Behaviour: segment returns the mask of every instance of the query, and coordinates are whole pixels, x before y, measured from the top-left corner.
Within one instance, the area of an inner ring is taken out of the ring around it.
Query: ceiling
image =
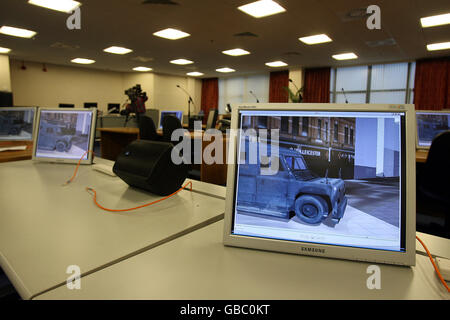
[[[237,10],[238,6],[249,3],[254,0],[171,0],[179,5],[142,4],[143,0],[81,0],[81,30],[69,30],[66,26],[67,14],[31,5],[25,0],[0,0],[0,24],[35,30],[38,34],[32,39],[21,39],[0,34],[0,47],[11,48],[10,58],[21,60],[75,66],[69,60],[78,57],[94,59],[98,62],[87,68],[127,72],[137,66],[152,67],[155,73],[183,75],[190,71],[204,72],[203,78],[225,76],[214,70],[225,66],[237,70],[232,76],[272,71],[278,69],[265,66],[265,62],[281,60],[289,64],[289,68],[352,65],[415,60],[419,58],[445,56],[450,55],[450,50],[431,52],[426,51],[426,43],[450,41],[450,25],[422,29],[418,20],[422,17],[450,12],[450,0],[370,0],[366,1],[346,0],[276,0],[288,11],[273,16],[257,19]],[[366,17],[358,17],[357,13],[373,3],[381,7],[381,30],[369,30],[366,26]],[[192,35],[180,40],[168,40],[152,36],[154,32],[170,27],[179,29]],[[330,43],[309,46],[299,42],[298,37],[325,33],[334,40]],[[133,49],[132,53],[123,56],[105,53],[103,49],[112,46],[120,46]],[[332,59],[331,55],[349,51],[355,52],[360,59],[340,62]],[[223,50],[240,48],[250,51],[250,55],[235,57],[224,55]],[[178,58],[186,58],[196,63],[185,66],[172,65],[169,61]],[[250,32],[258,36],[234,36],[245,32]],[[140,57],[150,60],[146,62],[136,61]],[[387,43],[380,46],[373,46],[379,41]]]

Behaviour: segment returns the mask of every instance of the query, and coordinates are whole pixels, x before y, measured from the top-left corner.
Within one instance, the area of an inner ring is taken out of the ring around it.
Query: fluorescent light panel
[[[264,64],[270,67],[280,67],[287,66],[287,64],[282,61],[275,61],[266,63]]]
[[[0,54],[2,54],[9,53],[11,50],[12,49],[1,47],[0,48]]]
[[[256,18],[260,18],[280,13],[287,11],[281,6],[277,3],[271,0],[261,0],[238,7],[239,10]]]
[[[142,67],[137,67],[133,68],[134,71],[145,72],[151,71],[153,70],[152,68],[144,67],[140,66]]]
[[[184,65],[191,64],[194,62],[186,59],[177,59],[175,60],[170,61],[170,63],[180,65]]]
[[[442,42],[444,43],[440,43],[428,44],[427,46],[427,50],[430,51],[443,50],[450,49],[450,42]]]
[[[443,25],[450,24],[450,13],[446,13],[448,14],[443,14],[434,16],[426,17],[420,19],[421,24],[423,28],[438,26]]]
[[[235,70],[227,67],[222,68],[216,69],[217,72],[226,73],[235,72]]]
[[[184,32],[176,29],[169,28],[167,29],[166,29],[153,33],[153,35],[167,39],[174,40],[175,40],[190,36],[190,34]]]
[[[190,72],[186,74],[189,76],[203,76],[204,74],[200,72]]]
[[[2,26],[0,29],[0,33],[7,35],[25,38],[32,38],[35,34],[36,36],[36,32],[30,30],[13,27],[7,26]]]
[[[250,54],[251,53],[247,51],[239,48],[235,48],[237,49],[233,49],[224,51],[221,52],[224,54],[232,56],[238,56]]]
[[[127,54],[133,51],[133,50],[121,47],[113,46],[108,48],[107,48],[102,51],[114,54],[121,54],[119,55]]]
[[[333,59],[338,60],[345,60],[356,59],[359,57],[356,54],[352,53],[344,53],[340,54],[337,54],[332,56]]]
[[[88,59],[82,58],[76,58],[70,61],[73,63],[82,64],[91,64],[95,63],[95,60]]]
[[[34,5],[47,8],[53,10],[69,13],[73,11],[80,6],[81,6],[81,3],[77,1],[69,0],[29,0],[28,3]]]
[[[330,38],[325,34],[317,34],[319,35],[315,35],[306,37],[299,38],[299,40],[306,44],[310,45],[323,43],[330,42],[333,40]]]

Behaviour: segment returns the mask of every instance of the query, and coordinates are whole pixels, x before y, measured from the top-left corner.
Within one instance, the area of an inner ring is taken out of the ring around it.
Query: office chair
[[[206,127],[206,129],[213,129],[217,126],[216,125],[218,114],[218,110],[216,109],[211,109],[209,112]]]
[[[446,237],[450,237],[450,167],[449,163],[450,155],[450,131],[445,131],[434,138],[430,147],[427,159],[424,166],[417,176],[417,212],[426,216],[443,218],[445,225],[436,227],[440,234],[435,234]],[[421,227],[418,222],[418,231]]]
[[[140,139],[145,140],[159,141],[160,140],[156,130],[156,129],[155,125],[151,117],[146,116],[140,116],[139,123],[138,125],[139,129]]]
[[[165,142],[172,142],[171,139],[172,133],[177,129],[181,129],[182,127],[181,121],[176,117],[172,116],[165,116],[163,119],[162,126],[163,132],[163,136],[162,140]],[[179,139],[182,140],[182,137]]]

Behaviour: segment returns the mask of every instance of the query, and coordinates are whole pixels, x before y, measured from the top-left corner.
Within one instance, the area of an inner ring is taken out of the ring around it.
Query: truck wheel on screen
[[[295,200],[295,212],[298,218],[307,223],[312,224],[316,224],[321,222],[324,215],[328,213],[328,206],[325,200],[319,196],[309,195],[302,195]]]
[[[56,150],[59,152],[64,152],[66,149],[66,143],[63,141],[57,141],[56,144]]]

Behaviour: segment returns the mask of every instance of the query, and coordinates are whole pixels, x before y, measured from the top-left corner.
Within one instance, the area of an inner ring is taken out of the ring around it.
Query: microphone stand
[[[343,94],[345,99],[345,103],[348,104],[348,102],[347,98],[345,94],[345,92],[343,88],[341,88]]]
[[[190,124],[190,118],[191,120],[190,113],[190,103],[192,102],[194,105],[195,107],[195,104],[192,98],[188,92],[179,85],[176,85],[177,87],[186,93],[189,98],[188,101],[188,124]]]
[[[257,103],[259,103],[259,99],[257,97],[253,92],[254,91],[249,91],[254,97],[255,98]]]

